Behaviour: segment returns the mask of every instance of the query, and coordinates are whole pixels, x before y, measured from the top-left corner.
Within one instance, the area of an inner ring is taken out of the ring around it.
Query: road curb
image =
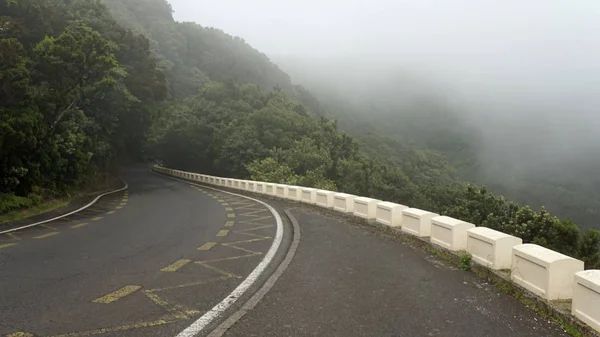
[[[283,222],[280,215],[274,207],[261,200],[250,197],[246,195],[231,192],[221,189],[207,186],[193,181],[158,173],[153,171],[156,174],[164,176],[185,183],[245,198],[259,203],[266,207],[272,214],[277,224],[277,231],[273,243],[261,261],[253,270],[230,294],[177,335],[177,337],[192,337],[198,335],[225,312],[240,298],[249,290],[268,268],[273,261],[283,241]]]
[[[81,207],[74,210],[51,218],[30,224],[25,225],[0,231],[0,235],[17,231],[24,229],[33,227],[41,225],[47,223],[75,214],[88,208],[93,205],[101,198],[107,195],[113,194],[127,189],[128,187],[127,182],[120,178],[119,178],[125,185],[124,187],[114,190],[102,193],[98,195],[90,202]]]
[[[236,323],[247,313],[252,310],[269,291],[287,268],[293,259],[298,248],[301,234],[300,233],[299,225],[297,221],[288,209],[283,211],[292,224],[293,230],[293,238],[285,258],[279,265],[274,272],[263,285],[242,307],[223,322],[215,329],[206,336],[208,337],[221,337]]]

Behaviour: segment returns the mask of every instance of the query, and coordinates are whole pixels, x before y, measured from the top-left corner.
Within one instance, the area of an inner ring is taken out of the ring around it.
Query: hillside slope
[[[314,113],[320,113],[320,109],[316,100],[310,93],[300,86],[292,84],[289,76],[276,65],[265,55],[252,47],[241,38],[231,36],[216,28],[204,27],[198,24],[189,22],[174,22],[171,5],[166,0],[102,0],[110,9],[116,21],[125,27],[144,34],[149,39],[159,67],[166,75],[170,88],[171,95],[175,98],[181,98],[195,94],[201,86],[209,80],[222,81],[229,79],[245,82],[257,83],[263,90],[272,90],[278,88],[302,101],[305,106]]]

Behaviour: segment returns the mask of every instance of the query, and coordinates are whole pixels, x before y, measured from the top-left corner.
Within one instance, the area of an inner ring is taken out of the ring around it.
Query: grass
[[[467,253],[464,253],[460,255],[459,262],[459,268],[464,271],[469,271],[471,268],[471,262],[472,258],[471,254]]]
[[[70,198],[63,198],[59,199],[54,199],[46,201],[29,208],[18,210],[11,211],[4,214],[0,215],[0,224],[9,222],[22,220],[27,218],[57,209],[68,205],[71,200]]]
[[[100,191],[105,191],[122,186],[122,183],[116,176],[105,173],[85,179],[85,184],[71,187],[62,197],[56,197],[42,201],[33,206],[16,209],[0,214],[0,224],[21,220],[44,213],[52,211],[66,206],[74,200],[96,194]]]

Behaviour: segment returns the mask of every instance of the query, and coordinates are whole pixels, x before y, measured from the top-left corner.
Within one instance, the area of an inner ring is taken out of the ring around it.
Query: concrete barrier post
[[[354,208],[353,215],[369,220],[374,220],[376,217],[376,205],[382,201],[375,199],[363,197],[355,197],[354,200]]]
[[[512,251],[513,247],[522,244],[522,239],[485,227],[475,227],[467,231],[467,251],[471,254],[474,261],[487,267],[495,270],[506,269],[510,269],[512,265]]]
[[[258,193],[264,194],[266,193],[265,184],[264,182],[256,182],[255,187],[255,191]]]
[[[316,204],[319,206],[327,208],[333,208],[334,202],[334,196],[336,192],[325,190],[317,190],[316,195]]]
[[[287,198],[289,190],[288,191],[288,186],[283,184],[276,184],[275,187],[275,195],[278,197],[283,198]]]
[[[403,205],[384,201],[377,203],[376,208],[376,222],[389,226],[396,227],[400,227],[402,223],[402,210],[409,208]]]
[[[301,188],[297,186],[288,186],[288,192],[287,199],[295,201],[299,200],[299,199],[301,195]]]
[[[466,250],[467,244],[467,231],[475,227],[473,224],[446,216],[433,217],[431,221],[431,232],[430,239],[432,243],[436,244],[452,251],[457,251]]]
[[[575,273],[575,282],[572,305],[572,314],[590,326],[597,331],[600,332],[600,270],[588,270]]]
[[[513,253],[511,273],[511,279],[516,283],[547,300],[571,299],[573,296],[574,280],[575,280],[574,274],[584,270],[584,263],[578,260],[543,247],[533,244],[524,244],[513,247]]]
[[[438,214],[430,212],[415,208],[409,208],[402,211],[403,216],[402,219],[402,231],[419,237],[429,237],[431,232],[431,218],[438,216]]]
[[[301,195],[300,200],[303,202],[310,204],[316,204],[317,198],[317,189],[313,188],[303,187],[301,189]]]
[[[335,194],[334,195],[334,200],[333,209],[340,212],[351,213],[353,213],[354,209],[354,200],[356,196],[344,193],[337,193]]]

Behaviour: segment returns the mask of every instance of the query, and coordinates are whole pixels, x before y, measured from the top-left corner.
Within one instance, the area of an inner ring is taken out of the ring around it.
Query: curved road
[[[40,226],[0,236],[0,335],[28,336],[174,336],[223,299],[251,272],[271,246],[276,229],[274,218],[269,210],[258,203],[224,193],[196,187],[151,173],[144,167],[124,172],[124,178],[129,184],[129,190],[102,198],[98,203],[80,213]]]
[[[144,167],[123,172],[130,187],[127,191],[105,197],[91,209],[71,217],[9,235],[0,235],[0,335],[13,337],[36,336],[176,336],[226,297],[247,277],[263,258],[273,243],[277,228],[275,219],[269,210],[258,202],[151,173]],[[324,214],[316,208],[266,199],[281,215],[288,209],[300,224],[301,240],[294,258],[287,269],[261,301],[226,332],[225,336],[564,336],[563,331],[542,319],[515,300],[470,273],[464,272],[422,250],[411,247],[345,218]],[[291,225],[284,220],[284,240],[273,261],[250,289],[220,319],[229,317],[260,287],[285,257],[292,238]],[[214,329],[222,320],[218,319],[207,326],[201,336]]]

